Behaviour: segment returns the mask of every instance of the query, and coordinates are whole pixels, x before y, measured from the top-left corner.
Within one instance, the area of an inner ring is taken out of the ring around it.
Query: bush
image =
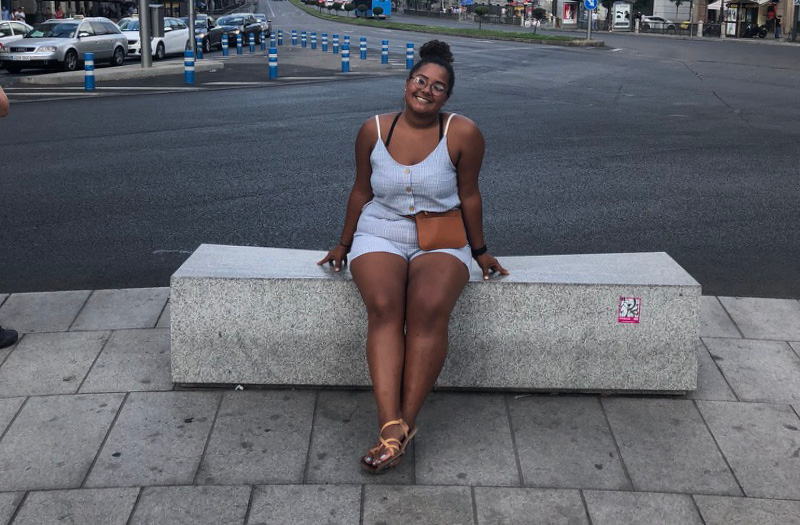
[[[384,12],[383,8],[381,7],[375,7],[373,10],[374,17],[375,16],[381,16]]]
[[[344,3],[344,8],[347,13],[347,16],[349,16],[349,13],[354,10],[355,10],[356,6],[355,6],[354,2],[349,2],[345,4]]]
[[[342,2],[334,2],[332,5],[332,9],[336,11],[340,11],[341,10],[343,5]]]
[[[477,7],[476,7],[474,11],[475,14],[479,16],[479,29],[481,29],[482,25],[482,20],[485,15],[488,14],[489,10],[486,6],[481,5]]]
[[[359,4],[358,7],[358,11],[360,11],[362,13],[366,13],[366,12],[368,8],[366,4]]]

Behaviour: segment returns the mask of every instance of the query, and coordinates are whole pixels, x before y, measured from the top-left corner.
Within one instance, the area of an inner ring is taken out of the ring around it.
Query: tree
[[[683,0],[669,0],[672,2],[676,5],[676,13],[675,18],[677,21],[679,8],[683,3]]]
[[[474,12],[479,18],[479,29],[481,29],[482,23],[483,18],[489,11],[488,7],[482,5],[475,8]]]
[[[349,2],[343,5],[346,12],[348,17],[349,17],[350,12],[352,12],[356,7],[354,3],[355,2]]]
[[[537,32],[539,23],[540,23],[547,18],[547,12],[545,8],[538,7],[533,10],[532,15],[534,19],[538,22],[534,27],[534,35]]]
[[[373,15],[376,17],[380,17],[384,12],[383,8],[378,6],[379,7],[374,7],[372,11],[373,11]]]

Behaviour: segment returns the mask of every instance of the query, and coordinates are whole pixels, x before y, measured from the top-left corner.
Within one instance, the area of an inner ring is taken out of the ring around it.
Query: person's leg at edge
[[[446,253],[428,253],[412,259],[409,269],[409,278],[406,305],[406,348],[401,405],[403,417],[411,429],[415,427],[417,416],[427,395],[432,389],[444,364],[448,347],[448,327],[451,314],[460,295],[469,280],[469,270],[459,259]]]
[[[378,416],[380,426],[389,421],[401,419],[400,397],[405,351],[405,338],[404,334],[406,286],[408,277],[408,263],[400,256],[392,253],[376,252],[362,255],[350,261],[350,271],[363,299],[367,313],[368,324],[366,353],[377,406]],[[393,426],[386,429],[383,434],[384,438],[402,439],[403,433],[399,426]],[[383,455],[383,451],[379,450],[376,457]]]

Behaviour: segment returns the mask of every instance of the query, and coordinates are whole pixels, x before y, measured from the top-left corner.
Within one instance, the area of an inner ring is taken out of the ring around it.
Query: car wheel
[[[162,60],[164,59],[166,54],[165,52],[165,48],[163,42],[159,42],[157,46],[155,55],[155,59],[158,60]]]
[[[673,25],[669,25],[668,27],[667,25],[667,30],[669,31],[673,31],[675,30],[675,26]]]
[[[119,66],[123,65],[124,61],[125,55],[123,48],[117,47],[114,52],[110,61],[110,66]]]
[[[16,65],[7,64],[3,67],[10,73],[18,73],[20,72],[22,68],[20,66]]]
[[[63,69],[66,71],[76,71],[78,68],[78,57],[77,52],[73,50],[69,50],[66,54],[63,64]]]
[[[648,30],[650,29],[650,25],[648,23],[644,23],[642,26],[642,30]]]

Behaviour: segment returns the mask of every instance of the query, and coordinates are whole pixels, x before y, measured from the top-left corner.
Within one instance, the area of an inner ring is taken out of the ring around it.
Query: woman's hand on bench
[[[321,265],[328,263],[334,267],[334,271],[338,272],[341,271],[342,267],[347,264],[347,255],[350,251],[350,247],[340,243],[335,246],[336,247],[331,248],[325,258],[324,258],[316,264]]]

